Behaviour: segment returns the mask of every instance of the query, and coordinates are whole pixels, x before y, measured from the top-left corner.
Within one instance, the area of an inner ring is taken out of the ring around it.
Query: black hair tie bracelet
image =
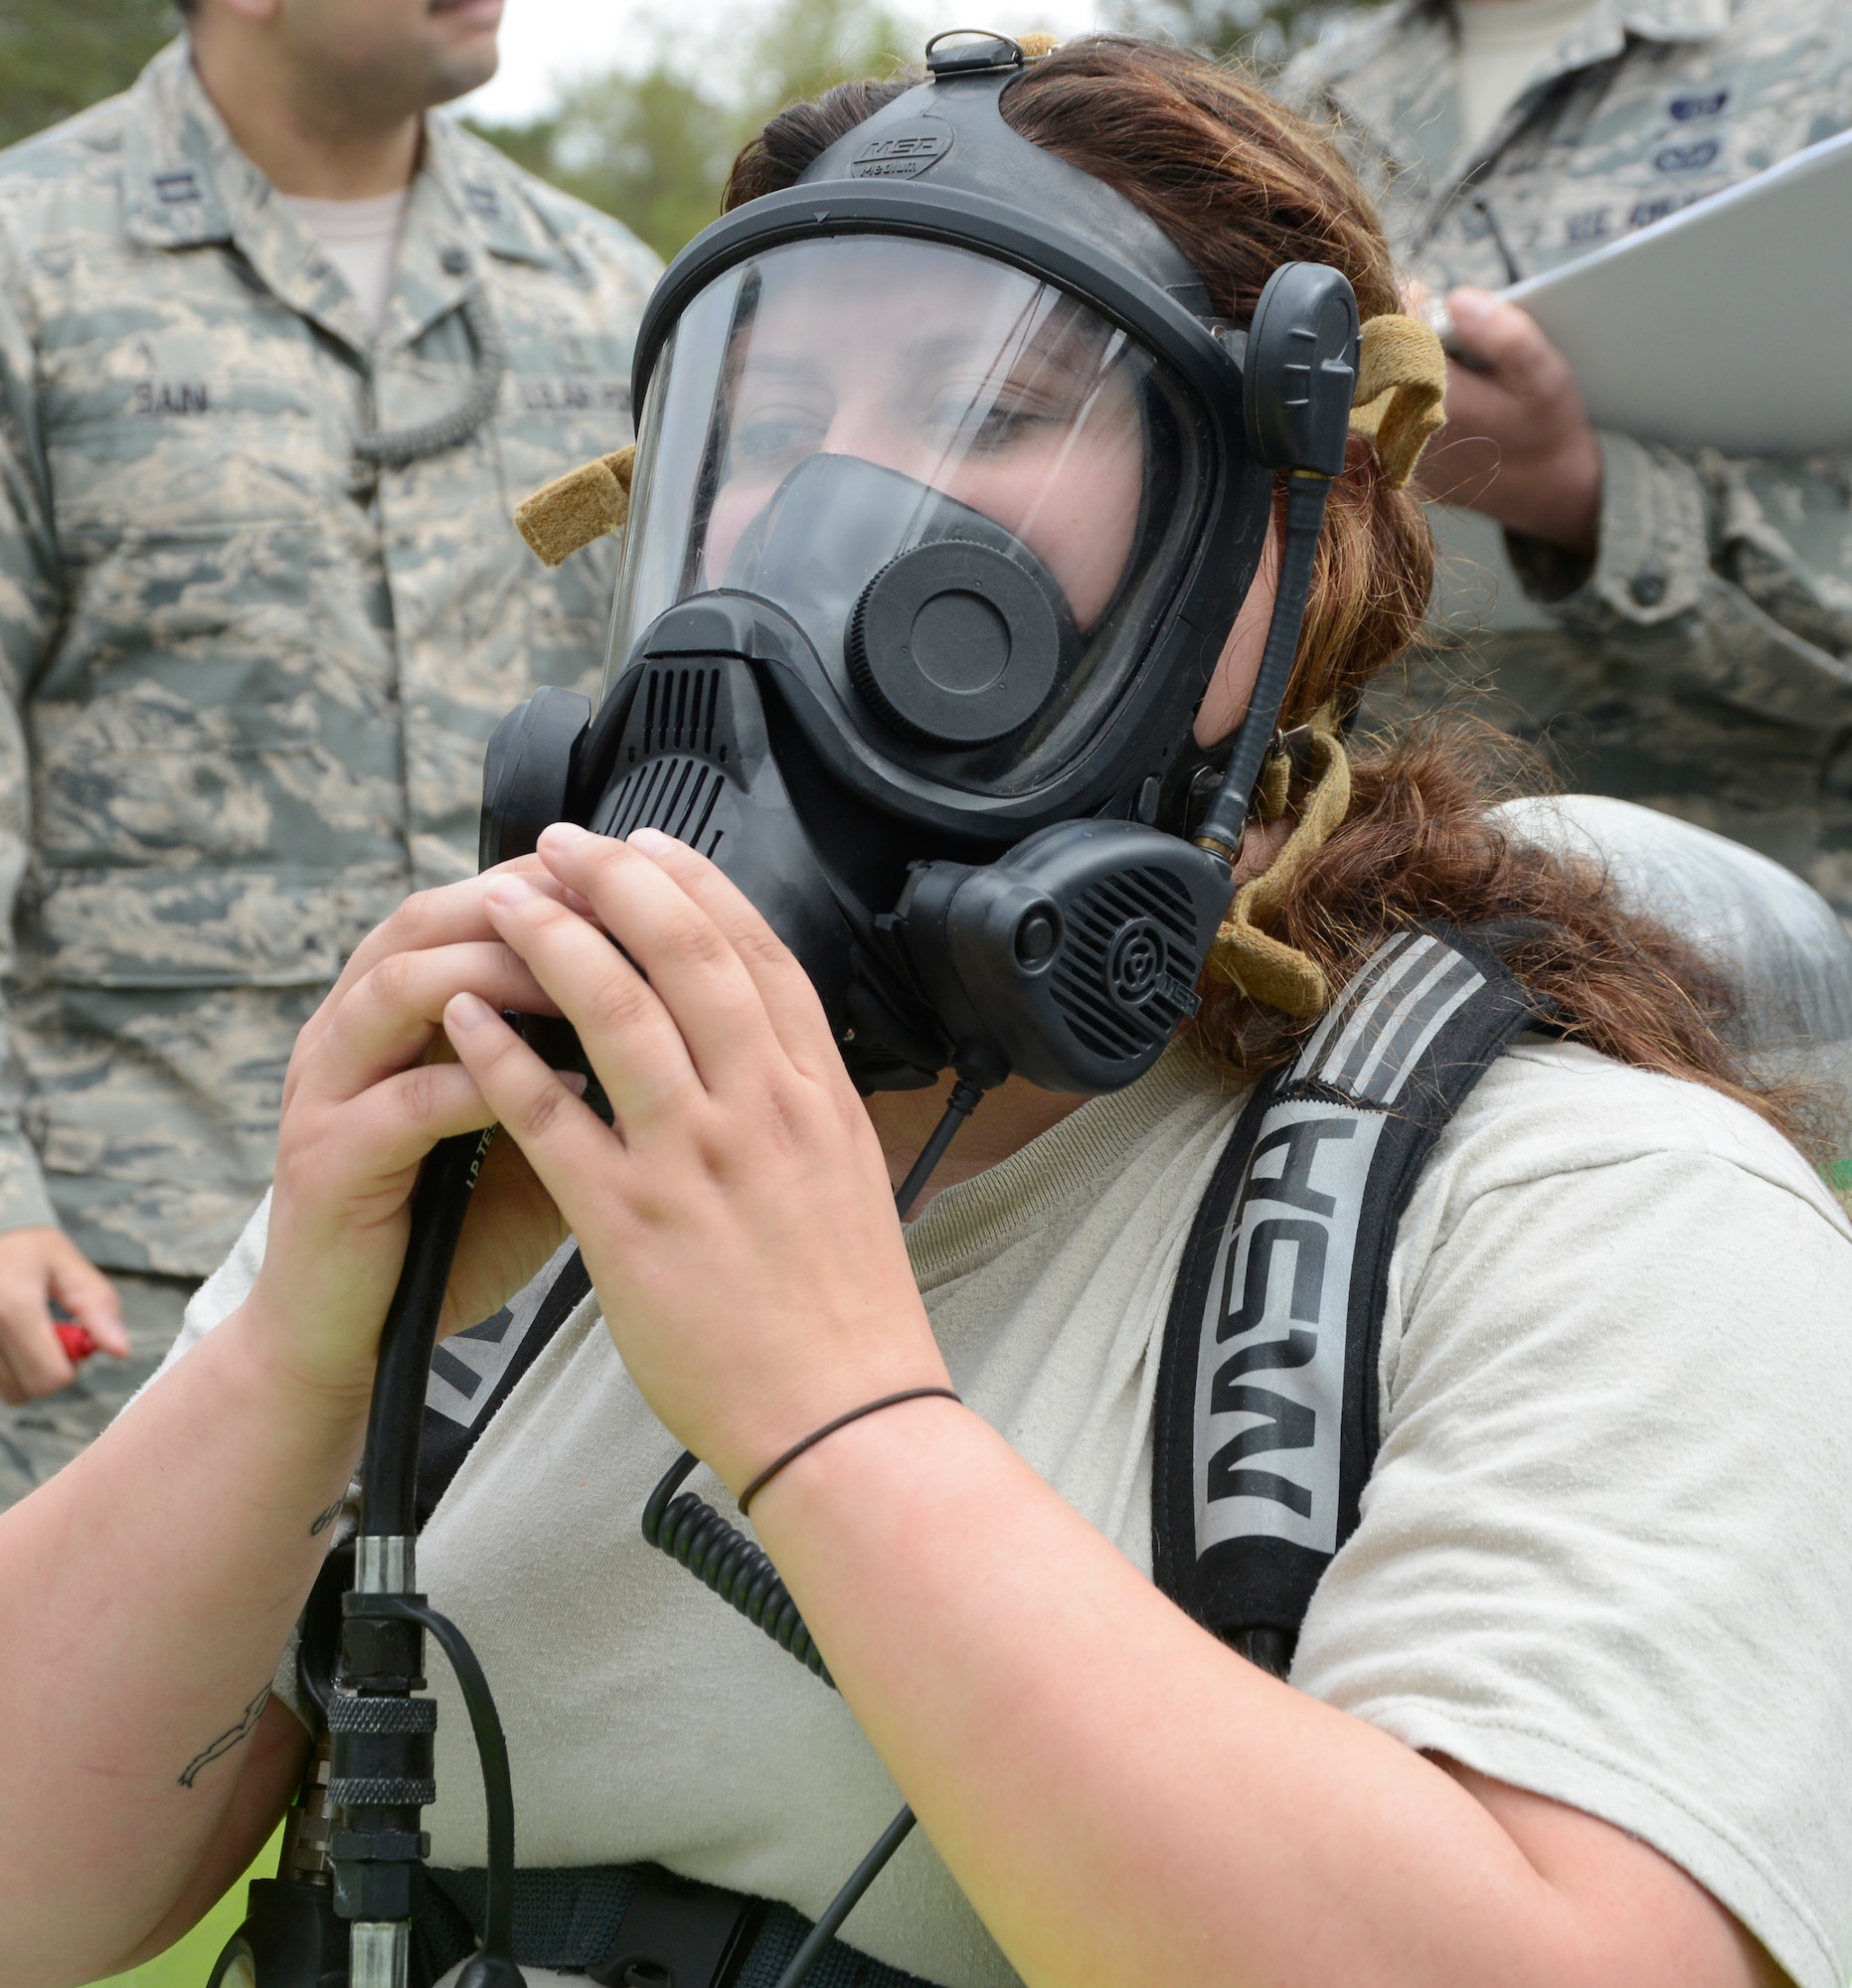
[[[738,1504],[742,1517],[747,1515],[751,1503],[767,1484],[797,1458],[832,1434],[851,1423],[888,1408],[919,1399],[941,1398],[961,1403],[961,1397],[948,1387],[922,1387],[901,1392],[867,1403],[840,1415],[805,1436],[777,1457],[749,1483],[739,1497]]]

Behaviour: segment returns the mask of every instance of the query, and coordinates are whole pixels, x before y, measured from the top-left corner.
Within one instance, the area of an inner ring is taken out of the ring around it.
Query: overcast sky
[[[498,74],[486,86],[460,101],[458,107],[491,121],[514,122],[530,118],[550,106],[558,80],[602,71],[630,60],[645,61],[655,42],[648,23],[662,19],[666,9],[647,0],[508,0],[500,40],[501,62]],[[1072,35],[1094,26],[1102,8],[1088,0],[1010,0],[1010,29],[1023,32],[1039,28]],[[699,33],[703,22],[737,14],[740,0],[676,0],[674,16],[691,36]],[[974,9],[981,22],[985,8]]]

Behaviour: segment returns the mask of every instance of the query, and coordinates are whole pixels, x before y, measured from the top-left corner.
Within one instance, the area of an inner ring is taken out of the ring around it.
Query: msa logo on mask
[[[848,169],[850,178],[915,178],[925,173],[949,151],[952,141],[950,130],[938,120],[921,118],[908,128],[868,142],[856,154]]]

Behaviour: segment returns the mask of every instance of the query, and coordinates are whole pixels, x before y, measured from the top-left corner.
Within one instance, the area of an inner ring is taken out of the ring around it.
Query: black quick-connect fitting
[[[353,1988],[395,1988],[391,1977],[404,1963],[385,1954],[388,1936],[413,1918],[430,1841],[419,1828],[421,1807],[434,1801],[435,1701],[409,1695],[422,1687],[423,1633],[434,1636],[455,1673],[470,1719],[484,1777],[488,1883],[483,1948],[459,1980],[471,1988],[520,1988],[522,1977],[513,1960],[514,1811],[506,1740],[484,1672],[458,1628],[418,1593],[353,1591],[343,1598],[343,1688],[330,1694],[327,1716],[335,1749],[329,1796],[343,1807],[343,1825],[332,1837],[336,1912],[357,1927]],[[367,1950],[369,1939],[383,1948],[378,1955]]]
[[[351,1926],[350,1988],[408,1988],[411,1932],[429,1841],[421,1828],[421,1809],[434,1800],[435,1702],[413,1695],[423,1687],[423,1630],[437,1634],[463,1685],[489,1785],[491,1889],[506,1900],[512,1889],[512,1815],[505,1747],[479,1667],[458,1632],[414,1590],[419,1445],[431,1351],[462,1226],[493,1128],[441,1141],[424,1162],[413,1199],[407,1255],[382,1333],[362,1470],[362,1520],[355,1548],[355,1586],[344,1596],[338,1688],[328,1693],[327,1722],[335,1744],[329,1794],[342,1816],[330,1842],[335,1912]],[[513,1966],[506,1905],[486,1948]]]
[[[336,1912],[346,1920],[368,1922],[410,1921],[417,1903],[417,1867],[428,1853],[428,1839],[421,1830],[421,1809],[435,1799],[434,1762],[435,1701],[411,1695],[424,1686],[421,1627],[398,1612],[399,1595],[349,1592],[343,1601],[341,1688],[330,1694],[326,1719],[334,1741],[329,1797],[342,1810],[342,1824],[331,1837]]]

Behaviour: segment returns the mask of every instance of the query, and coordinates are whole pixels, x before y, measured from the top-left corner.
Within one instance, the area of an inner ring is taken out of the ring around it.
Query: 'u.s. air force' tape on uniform
[[[1358,1522],[1360,1498],[1378,1447],[1377,1356],[1396,1230],[1430,1150],[1486,1069],[1534,1016],[1532,1001],[1495,952],[1466,933],[1440,925],[1394,934],[1352,979],[1296,1059],[1257,1087],[1223,1152],[1187,1242],[1167,1326],[1158,1390],[1153,1495],[1154,1565],[1159,1584],[1198,1620],[1259,1659],[1283,1668],[1318,1577]]]

